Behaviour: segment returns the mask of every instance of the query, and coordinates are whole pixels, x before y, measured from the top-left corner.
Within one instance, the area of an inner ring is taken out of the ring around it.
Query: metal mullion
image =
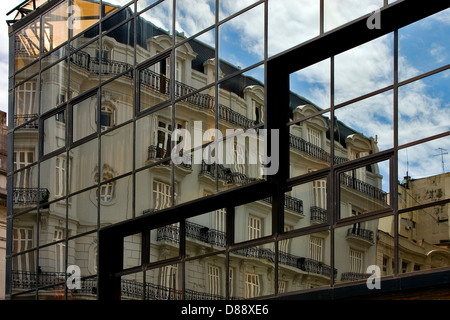
[[[394,31],[394,50],[393,54],[394,72],[393,108],[394,120],[393,127],[394,125],[394,135],[393,139],[394,147],[394,154],[390,161],[390,190],[391,194],[398,195],[398,146],[399,128],[398,124],[399,116],[398,102],[399,94],[398,96],[399,86],[399,62],[398,58],[399,50],[399,34],[398,29]],[[398,230],[399,224],[398,219],[399,215],[398,210],[398,197],[394,197],[395,202],[390,204],[394,212],[394,268],[393,272],[394,276],[398,275],[399,267],[398,261],[399,259],[399,234]]]
[[[330,230],[330,265],[332,272],[330,278],[330,285],[332,288],[335,284],[334,274],[335,264],[335,245],[334,236],[336,228],[336,221],[338,220],[339,206],[339,189],[335,186],[339,186],[338,180],[338,176],[335,172],[334,163],[334,130],[335,118],[334,114],[335,110],[335,106],[334,102],[335,98],[335,74],[334,70],[335,64],[334,55],[330,57],[330,130],[330,154],[331,158],[330,165],[330,170],[327,181],[327,206],[328,224],[332,226]],[[322,19],[324,16],[322,10]]]

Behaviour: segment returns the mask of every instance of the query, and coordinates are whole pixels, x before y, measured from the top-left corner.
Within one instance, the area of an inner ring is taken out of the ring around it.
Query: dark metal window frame
[[[265,129],[278,129],[280,133],[280,170],[275,176],[268,176],[266,180],[230,190],[177,206],[99,230],[99,260],[98,279],[100,300],[119,299],[121,293],[120,276],[127,273],[123,268],[123,240],[126,236],[138,233],[142,233],[142,265],[134,270],[128,270],[129,273],[145,270],[149,263],[150,229],[176,222],[181,222],[180,256],[172,260],[183,263],[187,260],[183,253],[185,246],[184,223],[187,218],[222,208],[227,208],[227,245],[225,253],[240,247],[248,246],[250,242],[238,244],[233,244],[234,230],[234,207],[261,199],[262,196],[272,196],[272,235],[251,242],[255,245],[282,240],[289,237],[283,231],[284,193],[297,184],[328,176],[328,201],[333,212],[328,223],[295,231],[294,234],[309,234],[316,231],[329,230],[333,233],[335,228],[353,222],[353,218],[337,221],[336,211],[339,185],[339,173],[353,167],[385,160],[390,161],[390,193],[395,194],[397,187],[395,183],[397,175],[397,156],[398,146],[396,133],[394,139],[394,148],[345,164],[335,165],[331,163],[330,167],[311,174],[289,179],[289,119],[288,108],[284,107],[289,105],[289,75],[295,72],[330,57],[333,64],[333,56],[392,32],[397,37],[398,29],[445,9],[450,5],[439,1],[425,3],[419,0],[403,0],[381,8],[380,13],[382,29],[368,29],[366,22],[370,15],[366,15],[339,28],[324,34],[322,25],[320,36],[299,46],[266,60],[266,118]],[[365,216],[362,220],[390,215],[397,216],[398,210],[395,198],[391,208]],[[395,75],[394,84],[394,133],[397,132],[397,97],[398,80]],[[334,107],[331,105],[331,132],[333,132]],[[334,295],[327,290],[323,296],[329,298]],[[275,268],[277,269],[277,256],[276,252],[275,257]],[[275,271],[275,284],[279,273]],[[393,282],[400,283],[402,281],[394,278]],[[397,75],[397,60],[394,67]],[[335,265],[332,258],[331,269]],[[332,239],[332,252],[335,244]],[[394,55],[397,59],[397,47]],[[412,280],[420,276],[411,276]],[[334,154],[333,143],[331,153]],[[330,287],[333,289],[333,279]]]

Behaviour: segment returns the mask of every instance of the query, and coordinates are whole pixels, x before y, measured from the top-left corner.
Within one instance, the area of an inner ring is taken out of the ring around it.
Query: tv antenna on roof
[[[440,151],[440,154],[433,155],[436,156],[441,156],[442,166],[443,173],[445,173],[444,159],[444,155],[447,155],[448,153],[446,149],[440,148],[438,148],[436,149]]]

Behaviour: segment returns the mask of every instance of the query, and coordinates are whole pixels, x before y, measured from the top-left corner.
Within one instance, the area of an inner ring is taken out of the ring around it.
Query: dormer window
[[[314,145],[318,147],[321,147],[321,133],[319,130],[312,128],[307,128],[307,141]]]

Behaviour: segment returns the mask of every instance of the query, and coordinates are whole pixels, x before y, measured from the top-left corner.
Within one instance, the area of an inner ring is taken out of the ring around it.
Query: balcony
[[[296,256],[285,252],[279,252],[279,263],[285,265],[293,267],[309,273],[312,273],[330,277],[332,273],[332,270],[330,266],[318,261],[308,258]],[[226,233],[224,232],[208,228],[201,225],[190,222],[186,222],[186,237],[192,239],[221,247],[226,247]],[[233,251],[233,253],[241,256],[250,258],[263,259],[271,262],[275,262],[275,253],[271,249],[259,247],[249,247]],[[157,229],[157,241],[171,241],[175,243],[179,243],[179,228],[178,224],[171,224]],[[337,274],[337,269],[334,269],[334,278]]]
[[[299,269],[306,272],[316,274],[323,275],[327,277],[331,277],[332,271],[331,266],[313,259],[303,257],[299,257],[285,252],[279,252],[279,263],[285,265],[291,266]],[[337,269],[334,269],[334,278],[337,274]]]
[[[91,56],[83,51],[79,51],[72,56],[71,61],[75,65],[92,73],[97,74],[101,73],[106,74],[117,75],[127,71],[126,76],[131,76],[132,65],[124,62],[111,60],[100,60],[89,57]],[[176,98],[193,93],[185,101],[203,109],[216,110],[215,101],[214,97],[207,94],[198,93],[196,89],[180,82],[175,81],[174,95]],[[154,72],[150,70],[144,70],[140,72],[140,84],[163,95],[170,96],[170,79],[163,75]],[[219,105],[219,119],[226,121],[234,125],[245,128],[249,128],[257,124],[252,120],[224,105]]]
[[[311,223],[324,223],[328,222],[328,215],[327,210],[316,206],[312,206],[311,208],[310,206],[310,219]]]
[[[285,195],[284,202],[284,208],[295,212],[301,214],[303,214],[303,201],[294,197],[287,195]],[[272,199],[273,198],[269,197],[261,200],[270,203],[272,203]]]
[[[253,178],[249,177],[242,173],[236,172],[231,171],[231,169],[227,168],[220,164],[216,166],[214,163],[208,164],[204,161],[202,161],[201,169],[200,174],[205,174],[215,178],[217,170],[218,179],[224,180],[228,184],[238,184],[242,185],[254,182],[259,180],[261,180],[257,178]]]
[[[340,175],[340,183],[348,187],[365,194],[384,203],[387,203],[387,193],[380,189],[374,186],[360,180],[348,174],[342,173]]]
[[[342,273],[341,277],[341,281],[352,281],[365,280],[371,276],[373,274],[367,273],[348,272],[344,272],[346,273]]]
[[[168,150],[151,145],[148,149],[148,160],[151,161],[158,161],[163,159],[168,158],[172,155],[170,153]],[[178,166],[181,166],[188,169],[192,169],[192,155],[190,154],[183,154],[182,159],[182,163]],[[171,162],[171,158],[167,160],[162,162],[161,165],[165,165],[169,166]]]
[[[326,162],[331,162],[331,156],[328,152],[321,148],[301,138],[294,135],[290,134],[289,138],[289,142],[290,146],[302,152],[303,152],[312,157]],[[335,156],[333,159],[335,164],[341,164],[349,160],[343,157]]]
[[[16,205],[36,205],[40,203],[47,202],[49,197],[49,193],[48,189],[42,188],[13,188],[13,203]]]
[[[353,227],[348,229],[347,232],[347,239],[352,239],[361,240],[370,244],[374,244],[374,232],[371,230],[359,228],[355,226]]]
[[[38,114],[23,114],[21,115],[14,115],[14,127],[22,126],[22,128],[31,129],[37,129],[38,127],[38,122],[37,120]],[[34,121],[30,121],[33,120],[34,118]]]

